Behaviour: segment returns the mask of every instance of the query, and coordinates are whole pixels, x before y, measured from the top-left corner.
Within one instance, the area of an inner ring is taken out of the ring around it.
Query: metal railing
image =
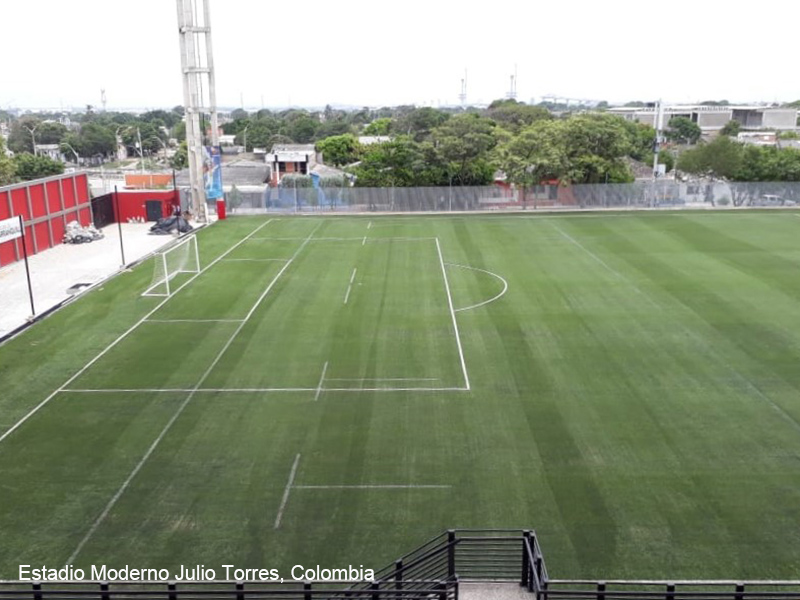
[[[399,588],[392,582],[377,581],[363,584],[296,582],[285,583],[273,582],[212,582],[179,584],[175,583],[133,582],[116,583],[100,582],[62,582],[46,584],[38,583],[0,583],[0,600],[279,600],[326,600],[341,599],[364,600],[458,600],[458,581],[424,581],[408,580]]]
[[[550,579],[536,533],[532,530],[498,530],[459,529],[445,531],[376,573],[371,582],[228,582],[178,583],[173,582],[121,583],[96,582],[46,583],[0,582],[0,600],[321,600],[458,600],[460,582],[468,581],[517,583],[541,600],[800,600],[800,581],[670,580],[608,580]]]

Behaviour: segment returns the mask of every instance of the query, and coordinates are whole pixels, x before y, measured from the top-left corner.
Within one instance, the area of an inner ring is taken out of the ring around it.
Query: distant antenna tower
[[[201,126],[201,115],[209,114],[211,123],[210,140],[211,146],[218,147],[218,120],[211,34],[209,0],[177,0],[177,5],[186,126],[186,136],[188,152],[190,191],[193,212],[200,223],[207,221],[204,173],[205,151]],[[198,11],[197,4],[202,5],[202,10]]]
[[[464,76],[461,80],[461,91],[459,97],[460,103],[462,107],[466,106],[467,96],[467,71],[465,68]]]
[[[102,108],[103,112],[106,112],[107,102],[106,91],[105,89],[101,89],[101,100]]]
[[[515,69],[514,73],[510,77],[510,88],[507,94],[508,99],[516,100],[517,96],[517,67],[515,64]]]

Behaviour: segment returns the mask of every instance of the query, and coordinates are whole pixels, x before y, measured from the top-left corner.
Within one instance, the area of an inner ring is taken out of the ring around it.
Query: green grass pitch
[[[552,576],[591,578],[796,578],[800,555],[800,213],[731,211],[490,216],[233,218],[198,233],[202,273],[176,279],[171,299],[141,297],[153,274],[152,261],[119,276],[0,347],[0,578],[16,578],[18,564],[140,566],[172,569],[182,564],[287,569],[296,564],[332,566],[355,564],[377,569],[447,527],[535,527]]]

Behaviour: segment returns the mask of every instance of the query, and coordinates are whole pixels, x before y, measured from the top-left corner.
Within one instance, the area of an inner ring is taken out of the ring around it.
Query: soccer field
[[[448,527],[536,528],[552,577],[793,579],[800,559],[800,213],[733,211],[429,217],[237,217],[198,232],[201,272],[175,277],[170,298],[142,297],[153,276],[153,260],[113,279],[0,347],[0,578],[18,578],[18,564],[174,568],[181,564],[290,569],[293,564],[379,568]]]

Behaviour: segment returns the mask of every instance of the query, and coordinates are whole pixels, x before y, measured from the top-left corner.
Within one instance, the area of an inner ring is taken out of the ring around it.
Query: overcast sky
[[[402,0],[391,3],[379,0],[209,0],[219,105],[251,107],[349,105],[456,104],[466,68],[469,102],[488,102],[507,93],[516,64],[518,99],[527,102],[548,95],[615,101],[659,99],[684,103],[718,98],[738,102],[799,100],[800,80],[797,75],[800,46],[796,34],[800,5],[797,0],[761,0],[753,4],[727,0],[674,0],[667,2],[620,0],[511,0],[475,1]],[[109,109],[169,107],[183,103],[175,0],[3,0],[0,15],[3,55],[0,71],[0,107],[80,107],[100,104],[100,89],[106,89]]]

